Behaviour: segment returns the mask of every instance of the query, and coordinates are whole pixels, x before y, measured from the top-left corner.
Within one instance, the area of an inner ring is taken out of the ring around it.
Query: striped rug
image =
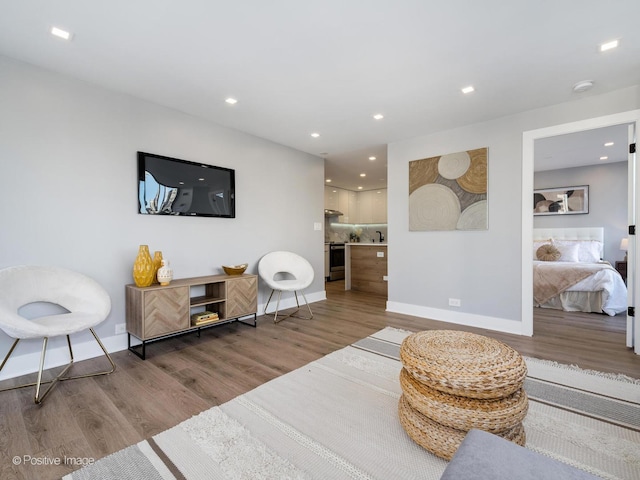
[[[63,478],[71,480],[88,479],[323,479],[439,479],[447,463],[412,442],[402,429],[397,417],[397,404],[401,393],[398,377],[400,369],[399,345],[409,332],[391,328],[386,329],[265,384],[220,406],[212,408],[154,437],[115,453]],[[535,359],[526,359],[529,372],[525,386],[530,399],[530,410],[524,422],[529,449],[554,458],[606,479],[640,479],[640,381]]]

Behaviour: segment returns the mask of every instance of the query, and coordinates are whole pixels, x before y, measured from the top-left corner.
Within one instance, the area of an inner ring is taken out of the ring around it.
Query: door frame
[[[531,258],[531,243],[533,236],[533,221],[531,197],[534,187],[534,142],[538,139],[606,127],[618,125],[635,123],[637,133],[640,122],[640,110],[632,110],[630,111],[572,122],[523,132],[522,159],[522,259],[521,267],[522,275],[522,310],[521,314],[522,322],[522,333],[529,336],[533,336],[533,264]],[[628,262],[634,278],[640,278],[637,276],[640,266],[631,255]],[[640,345],[636,345],[636,353],[640,353]],[[633,198],[631,190],[628,197]],[[629,298],[636,298],[630,293]],[[634,254],[632,247],[629,253]]]

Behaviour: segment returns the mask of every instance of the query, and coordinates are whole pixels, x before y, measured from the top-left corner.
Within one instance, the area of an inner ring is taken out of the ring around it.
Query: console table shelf
[[[200,330],[236,321],[255,327],[257,314],[257,275],[244,274],[242,275],[218,275],[188,278],[175,280],[168,286],[154,285],[147,287],[138,287],[132,284],[125,286],[126,302],[126,324],[129,350],[144,360],[146,352],[146,343],[189,332],[196,332],[200,335]],[[191,322],[192,315],[206,311],[218,314],[218,320],[196,325]],[[131,346],[131,335],[141,341],[139,345]],[[253,316],[253,324],[240,320],[242,317]]]

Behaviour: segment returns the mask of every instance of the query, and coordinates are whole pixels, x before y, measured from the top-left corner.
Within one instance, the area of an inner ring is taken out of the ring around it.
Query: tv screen
[[[140,214],[220,217],[235,218],[235,170],[138,151],[138,201]]]

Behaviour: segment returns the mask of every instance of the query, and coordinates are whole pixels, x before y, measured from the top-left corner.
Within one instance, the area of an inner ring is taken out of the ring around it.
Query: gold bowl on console
[[[223,265],[222,267],[224,271],[227,275],[240,275],[244,273],[248,265],[247,263],[243,264],[230,266],[225,266]]]

